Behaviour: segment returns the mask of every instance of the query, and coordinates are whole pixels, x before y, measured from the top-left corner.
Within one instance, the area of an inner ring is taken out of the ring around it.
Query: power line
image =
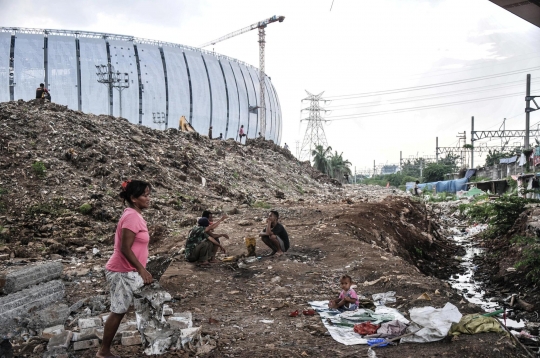
[[[456,96],[464,94],[482,92],[496,90],[503,88],[507,88],[520,86],[524,83],[521,79],[517,81],[513,81],[508,83],[517,83],[512,85],[497,86],[487,86],[475,87],[470,91],[466,91],[460,90],[444,92],[428,95],[408,97],[400,99],[395,99],[387,100],[384,102],[395,103],[402,103],[413,102],[430,99],[454,96]],[[381,101],[375,101],[373,102],[356,103],[352,104],[335,106],[330,106],[326,107],[333,111],[351,109],[356,108],[367,107],[377,105],[381,105]],[[532,81],[530,82],[540,82],[540,78]],[[486,88],[486,87],[490,89],[484,90],[485,89],[480,90],[480,88]]]
[[[480,99],[468,100],[453,102],[431,105],[421,106],[403,109],[366,113],[362,113],[329,117],[326,118],[332,121],[365,117],[381,115],[393,113],[400,113],[419,110],[438,108],[443,107],[461,104],[468,103],[472,103],[491,100],[510,97],[519,95],[523,96],[523,92],[521,92],[508,95],[494,96]]]
[[[396,89],[362,93],[356,94],[327,97],[327,99],[334,101],[341,100],[345,100],[355,98],[368,97],[383,94],[398,93],[408,91],[415,91],[429,88],[433,88],[445,86],[465,83],[488,79],[496,78],[506,76],[527,72],[535,71],[540,69],[540,66],[526,69],[519,70],[506,72],[500,74],[483,76],[467,79],[453,81],[443,82],[435,84],[408,87]]]

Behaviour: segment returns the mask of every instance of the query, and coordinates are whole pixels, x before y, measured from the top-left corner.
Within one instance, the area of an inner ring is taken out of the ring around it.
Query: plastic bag
[[[365,322],[360,324],[354,325],[354,332],[355,332],[363,336],[366,335],[375,334],[379,328],[381,326],[379,325],[374,325],[370,322]]]

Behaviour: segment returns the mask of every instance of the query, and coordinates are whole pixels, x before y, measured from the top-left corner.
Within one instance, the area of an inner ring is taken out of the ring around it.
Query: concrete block
[[[4,277],[0,279],[0,287],[6,295],[7,294],[14,293],[33,285],[47,282],[58,278],[61,276],[63,269],[62,263],[58,262],[48,262],[48,263],[32,266],[28,266],[18,270],[7,273]]]
[[[124,331],[126,332],[122,332],[121,344],[125,346],[140,345],[142,344],[142,339],[141,334],[137,331]]]
[[[78,321],[78,325],[80,329],[83,329],[102,326],[102,320],[98,317],[92,317],[90,318],[80,318]]]
[[[56,280],[28,288],[21,291],[0,297],[0,333],[9,329],[13,319],[17,317],[28,315],[28,312],[37,310],[49,305],[54,302],[61,300],[64,296],[65,290],[64,284],[60,280]]]
[[[40,338],[49,339],[58,334],[64,331],[65,331],[64,326],[65,325],[58,325],[50,327],[44,329]]]
[[[48,351],[52,351],[56,349],[67,349],[70,345],[73,333],[70,331],[64,331],[59,334],[52,337],[49,341],[47,348]]]
[[[97,331],[95,327],[91,327],[93,328],[80,329],[82,330],[79,332],[74,332],[73,334],[72,341],[76,342],[77,341],[82,341],[94,339],[99,338]]]
[[[30,322],[27,327],[37,330],[47,327],[58,325],[64,325],[70,313],[68,306],[65,304],[61,303],[51,305],[35,312],[30,315]]]
[[[163,306],[163,315],[165,316],[169,316],[173,314],[174,313],[172,308],[169,306],[165,304]]]
[[[167,320],[171,328],[176,329],[182,329],[191,328],[192,326],[192,316],[191,312],[184,312],[180,313],[175,313],[173,316],[169,316]]]
[[[94,339],[90,340],[78,341],[74,343],[73,347],[75,351],[99,347],[99,340],[97,339]]]

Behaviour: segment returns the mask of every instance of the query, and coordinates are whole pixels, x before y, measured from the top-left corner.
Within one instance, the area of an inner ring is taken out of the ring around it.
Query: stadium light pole
[[[96,73],[98,78],[97,81],[104,84],[108,87],[110,93],[112,88],[116,88],[119,92],[119,106],[120,111],[119,116],[122,117],[122,91],[127,88],[129,88],[129,73],[122,73],[119,71],[115,71],[113,66],[109,64],[105,65],[96,65],[97,73]],[[110,113],[111,117],[114,114]]]

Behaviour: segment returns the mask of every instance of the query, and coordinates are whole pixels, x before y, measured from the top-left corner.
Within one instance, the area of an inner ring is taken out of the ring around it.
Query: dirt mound
[[[186,134],[173,129],[161,131],[131,124],[125,119],[102,115],[98,116],[71,110],[61,105],[34,100],[0,103],[0,240],[11,244],[20,243],[4,251],[12,257],[31,257],[38,253],[63,255],[78,247],[91,246],[110,241],[114,226],[122,210],[122,205],[117,196],[122,180],[134,178],[150,181],[154,189],[152,207],[146,214],[150,222],[160,223],[160,228],[153,228],[162,236],[181,227],[193,224],[195,216],[204,209],[234,213],[249,207],[269,208],[285,200],[308,200],[314,193],[337,189],[334,181],[309,166],[294,159],[290,152],[268,141],[251,139],[245,146],[233,141],[210,140],[195,133]]]
[[[379,202],[354,205],[345,213],[336,217],[341,220],[343,224],[351,229],[351,234],[355,236],[362,241],[376,245],[416,266],[424,273],[443,279],[448,278],[452,273],[452,267],[456,265],[452,256],[459,248],[439,234],[438,225],[429,219],[424,205],[405,197],[399,197],[391,196]]]

